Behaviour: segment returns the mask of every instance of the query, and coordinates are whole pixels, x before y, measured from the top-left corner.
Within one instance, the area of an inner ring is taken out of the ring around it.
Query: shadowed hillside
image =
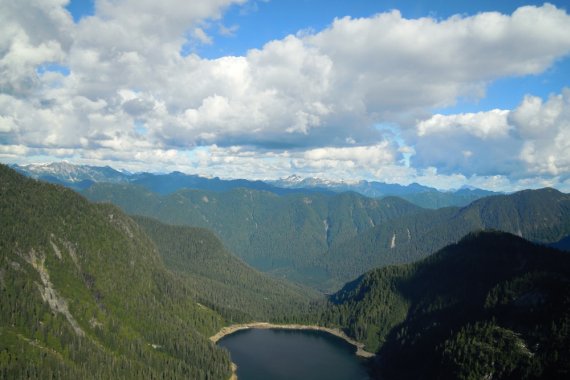
[[[329,324],[345,326],[350,335],[366,343],[368,349],[379,349],[375,366],[379,379],[451,378],[460,379],[490,378],[497,379],[564,379],[570,374],[570,367],[566,359],[570,353],[570,257],[567,253],[533,244],[513,235],[495,232],[473,233],[460,241],[417,263],[387,267],[369,272],[346,286],[331,298],[334,303],[322,317]]]

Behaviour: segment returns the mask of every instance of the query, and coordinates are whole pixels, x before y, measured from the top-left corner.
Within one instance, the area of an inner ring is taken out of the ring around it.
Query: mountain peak
[[[289,176],[281,180],[291,183],[299,183],[303,181],[303,178],[300,176],[296,174],[293,174]]]

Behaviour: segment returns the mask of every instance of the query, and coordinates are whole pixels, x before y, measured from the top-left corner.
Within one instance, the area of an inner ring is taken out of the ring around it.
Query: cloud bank
[[[405,19],[397,10],[364,18],[337,18],[325,30],[299,33],[248,51],[245,55],[206,59],[191,52],[194,45],[216,43],[207,33],[209,21],[221,20],[227,7],[245,5],[245,0],[187,1],[96,0],[95,14],[74,23],[64,0],[37,0],[22,2],[0,0],[0,160],[23,162],[40,158],[72,159],[78,162],[104,163],[133,170],[178,170],[234,177],[270,178],[297,172],[332,178],[358,177],[404,183],[419,180],[444,188],[468,183],[505,188],[527,184],[531,178],[558,183],[567,182],[570,163],[569,89],[544,100],[529,94],[515,110],[492,110],[460,115],[432,115],[432,110],[454,105],[460,98],[481,99],[490,83],[500,78],[541,74],[570,52],[570,15],[551,5],[521,7],[512,14],[488,13],[437,20],[433,18]],[[392,126],[388,132],[382,125]]]

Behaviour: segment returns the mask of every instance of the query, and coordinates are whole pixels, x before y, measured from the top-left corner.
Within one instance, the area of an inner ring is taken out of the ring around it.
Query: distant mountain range
[[[325,189],[329,191],[340,192],[352,191],[373,198],[379,198],[389,196],[396,196],[407,200],[412,203],[424,208],[437,208],[453,206],[464,206],[475,200],[486,196],[499,194],[495,192],[474,188],[464,188],[453,191],[442,191],[416,183],[407,185],[391,184],[373,181],[367,181],[363,180],[350,182],[342,181],[333,181],[316,178],[302,178],[296,175],[293,175],[284,179],[273,181],[269,181],[269,183],[280,188],[293,189]]]
[[[64,162],[45,164],[34,164],[22,166],[12,165],[13,169],[27,176],[48,182],[62,185],[77,190],[84,190],[96,183],[129,183],[142,186],[150,191],[160,194],[169,194],[182,189],[191,189],[215,191],[227,191],[238,188],[244,188],[267,191],[279,194],[306,192],[311,192],[316,190],[279,188],[263,181],[252,181],[244,179],[235,179],[225,180],[217,177],[209,178],[196,175],[185,174],[177,171],[166,174],[160,174],[144,172],[134,173],[116,170],[110,167],[100,167],[84,165],[75,165]],[[325,191],[324,188],[317,191]]]
[[[23,166],[13,165],[11,167],[18,172],[27,176],[47,182],[63,185],[76,190],[88,188],[94,183],[101,182],[109,182],[113,183],[128,182],[131,174],[127,172],[120,172],[108,166],[104,167],[100,167],[84,165],[75,165],[65,162],[55,162],[48,164],[32,164]]]
[[[477,199],[498,193],[474,188],[465,188],[454,191],[442,191],[415,183],[407,185],[390,184],[372,181],[338,182],[314,178],[302,178],[296,175],[284,179],[273,181],[254,181],[243,179],[236,179],[228,180],[217,178],[209,178],[177,172],[167,174],[141,173],[134,173],[119,171],[107,166],[101,167],[82,165],[75,165],[63,162],[49,164],[13,165],[12,168],[25,175],[52,183],[60,184],[75,190],[84,190],[96,183],[130,183],[138,185],[158,194],[169,194],[182,189],[189,189],[219,191],[227,191],[238,188],[243,188],[266,191],[281,195],[295,193],[312,193],[316,192],[329,193],[354,192],[373,198],[379,198],[389,196],[397,196],[424,208],[437,208],[453,206],[464,206]]]
[[[278,187],[285,188],[325,188],[333,190],[337,192],[354,191],[370,197],[376,197],[390,195],[394,195],[415,194],[430,191],[437,191],[437,189],[421,185],[417,183],[413,183],[405,186],[396,184],[390,184],[378,182],[358,181],[335,181],[309,177],[310,178],[303,178],[297,175],[292,175],[286,178],[268,182]]]

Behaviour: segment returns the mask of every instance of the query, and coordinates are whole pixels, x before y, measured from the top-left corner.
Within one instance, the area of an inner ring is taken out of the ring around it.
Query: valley
[[[2,165],[0,186],[2,223],[0,280],[2,288],[0,366],[3,377],[124,378],[162,376],[224,379],[231,377],[231,357],[214,343],[222,336],[247,328],[315,329],[335,334],[355,345],[368,359],[371,377],[386,379],[416,378],[420,374],[466,378],[492,373],[498,378],[563,378],[569,369],[562,359],[570,346],[568,327],[570,315],[570,255],[545,246],[560,244],[569,234],[569,196],[551,188],[483,198],[461,208],[423,209],[397,197],[374,199],[353,193],[313,193],[283,194],[247,189],[235,189],[224,192],[186,189],[164,196],[131,184],[96,183],[81,193],[97,203],[91,203],[72,190],[24,177]],[[504,348],[479,350],[476,364],[468,359],[474,343],[487,346],[491,342]]]
[[[462,208],[450,207],[435,210],[423,209],[396,197],[377,199],[369,198],[353,193],[331,194],[323,193],[277,195],[269,192],[246,189],[238,189],[225,192],[209,192],[201,190],[183,190],[167,195],[162,195],[128,184],[96,184],[81,193],[91,200],[116,204],[129,214],[150,216],[166,223],[205,227],[216,233],[233,252],[249,264],[259,270],[327,292],[335,291],[344,283],[373,268],[387,265],[412,262],[459,240],[469,232],[487,229],[501,230],[541,243],[554,243],[570,235],[570,196],[553,189],[529,190],[506,195],[495,195],[478,200]]]
[[[245,0],[0,0],[0,380],[570,380],[570,4],[568,0],[443,1]]]

